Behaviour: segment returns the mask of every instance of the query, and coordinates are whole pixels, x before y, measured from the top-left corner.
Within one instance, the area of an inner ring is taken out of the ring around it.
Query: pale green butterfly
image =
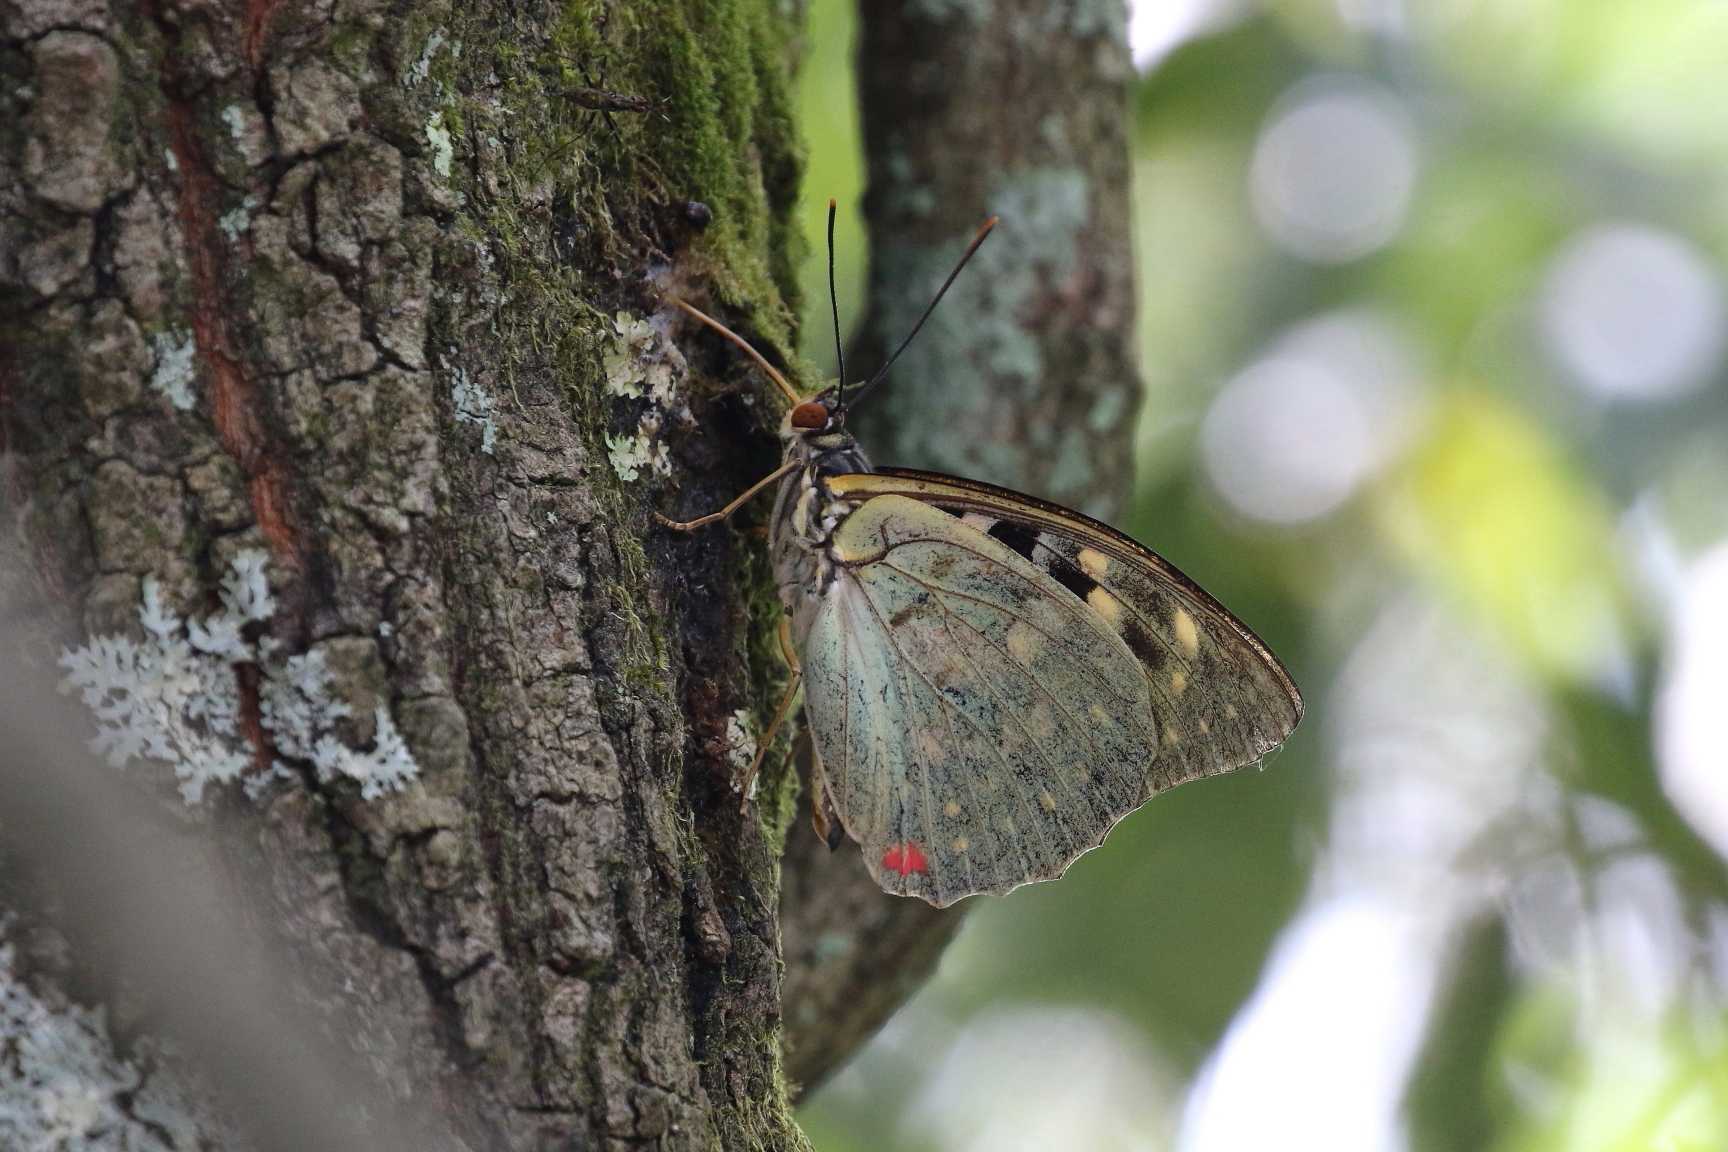
[[[673,302],[744,349],[790,399],[784,464],[718,513],[667,526],[686,531],[726,517],[764,488],[779,482],[769,544],[791,634],[782,636],[795,674],[761,747],[766,751],[802,680],[814,752],[813,804],[819,833],[837,847],[838,827],[861,845],[870,874],[885,891],[944,907],[964,897],[1056,878],[1156,791],[1253,763],[1283,742],[1302,717],[1302,698],[1285,669],[1253,632],[1175,568],[1125,535],[1078,513],[1013,491],[934,473],[872,467],[845,426],[844,361],[840,385],[805,401],[742,337],[683,301]],[[996,222],[986,222],[904,342],[852,400],[880,382]],[[829,203],[829,270],[832,301],[834,205]]]

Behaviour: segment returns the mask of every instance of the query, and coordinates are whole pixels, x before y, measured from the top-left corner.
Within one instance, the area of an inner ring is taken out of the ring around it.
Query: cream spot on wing
[[[1048,790],[1040,793],[1038,800],[1041,807],[1047,812],[1051,812],[1055,810],[1056,806],[1056,800]]]
[[[1044,639],[1038,631],[1021,620],[1016,620],[1009,628],[1006,638],[1007,647],[1014,658],[1023,664],[1029,664],[1039,653],[1044,645]]]
[[[1198,633],[1196,624],[1192,616],[1184,609],[1178,607],[1173,618],[1174,636],[1185,657],[1192,659],[1198,654]]]
[[[952,818],[959,817],[961,810],[960,804],[952,800],[945,803],[943,809],[945,816]]]
[[[1088,710],[1088,714],[1093,721],[1101,725],[1106,724],[1110,722],[1110,715],[1108,711],[1099,704],[1093,703]]]
[[[1087,604],[1109,625],[1114,627],[1121,616],[1122,605],[1117,599],[1102,587],[1093,587],[1087,595]]]
[[[1210,731],[1210,724],[1208,720],[1204,715],[1198,718],[1198,726],[1202,736],[1209,735]]]
[[[1163,743],[1167,746],[1175,746],[1181,743],[1182,735],[1179,729],[1173,725],[1166,725],[1163,735]]]
[[[1225,717],[1230,720],[1234,720],[1238,718],[1238,711],[1234,704],[1227,703],[1224,710]]]
[[[988,533],[989,529],[995,525],[997,518],[974,512],[968,512],[961,517],[962,522],[982,533]]]
[[[922,757],[927,763],[936,763],[942,761],[946,755],[944,746],[940,737],[934,730],[924,729],[917,734],[918,747]]]
[[[1185,691],[1188,683],[1186,673],[1179,669],[1172,673],[1170,683],[1172,693],[1177,696],[1181,696]]]
[[[1083,547],[1079,551],[1076,558],[1077,562],[1084,573],[1089,577],[1095,580],[1102,579],[1108,571],[1110,564],[1108,557],[1095,550]]]
[[[969,840],[964,836],[953,839],[951,846],[953,851],[957,854],[963,854],[967,852],[969,848]]]

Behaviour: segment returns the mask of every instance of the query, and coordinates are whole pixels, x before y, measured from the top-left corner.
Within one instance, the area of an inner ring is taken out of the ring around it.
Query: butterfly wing
[[[1149,794],[1177,784],[1251,764],[1284,741],[1301,717],[1302,699],[1282,665],[1247,627],[1162,558],[1115,530],[1069,510],[989,485],[930,473],[892,470],[828,477],[830,494],[856,506],[836,532],[836,542],[854,553],[822,631],[827,685],[811,683],[810,714],[822,755],[864,775],[843,797],[836,786],[837,808],[884,888],[945,904],[974,891],[996,892],[1058,875]],[[924,775],[954,781],[1004,776],[1004,750],[1020,750],[1013,715],[1039,698],[1063,717],[1043,755],[1013,763],[1013,798],[1021,813],[981,810],[978,832],[952,831],[932,817],[921,839],[900,789]],[[968,695],[977,724],[945,727],[958,703],[943,704],[916,676],[947,665],[963,665],[990,692]],[[990,855],[988,867],[941,853],[958,838]],[[1014,659],[1029,630],[1053,638],[1033,661]],[[980,627],[995,642],[980,655],[949,637]],[[916,863],[909,842],[932,870],[927,880],[909,880],[903,870]],[[1083,731],[1098,706],[1111,724],[1096,735]],[[964,581],[930,590],[935,568]],[[870,805],[869,818],[846,821],[846,805]],[[1065,790],[1039,786],[1039,770],[1054,772]],[[1027,797],[1048,815],[1027,825]],[[916,608],[895,619],[908,605],[934,602],[948,615]],[[869,691],[877,691],[881,717],[871,718]],[[891,605],[887,611],[865,611],[864,600]]]
[[[1285,741],[1304,712],[1301,696],[1284,666],[1249,628],[1175,567],[1128,536],[1072,510],[985,483],[914,470],[887,469],[829,478],[830,490],[841,499],[858,500],[893,494],[915,499],[962,518],[972,528],[993,536],[1052,576],[1071,596],[1095,607],[1133,652],[1152,684],[1166,761],[1154,771],[1156,789],[1252,764]]]
[[[891,494],[867,499],[840,522],[830,544],[842,568],[801,631],[807,715],[832,803],[847,833],[861,844],[871,874],[885,890],[944,906],[975,892],[1001,893],[1029,882],[1055,878],[1147,797],[1147,766],[1157,756],[1160,738],[1151,685],[1129,648],[1099,615],[1013,549],[925,502]]]

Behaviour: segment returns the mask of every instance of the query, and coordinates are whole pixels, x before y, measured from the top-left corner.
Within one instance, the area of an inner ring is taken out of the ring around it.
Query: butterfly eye
[[[792,427],[807,430],[818,430],[828,425],[829,415],[827,408],[817,401],[806,401],[797,405],[792,411],[790,419]]]

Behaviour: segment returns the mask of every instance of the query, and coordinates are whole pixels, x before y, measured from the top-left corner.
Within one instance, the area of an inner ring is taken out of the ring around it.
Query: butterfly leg
[[[759,742],[757,753],[740,784],[741,798],[740,811],[746,810],[753,794],[755,782],[767,753],[771,747],[779,729],[789,711],[801,683],[801,672],[794,671],[789,680],[787,687],[768,728]]]
[[[791,669],[789,681],[769,726],[759,742],[757,752],[740,785],[742,796],[741,811],[747,810],[757,776],[768,751],[772,746],[778,730],[788,714],[801,682],[802,674],[800,665],[790,638],[790,618],[783,617],[780,624],[779,638],[783,653]]]
[[[811,782],[810,791],[812,827],[819,838],[831,852],[837,850],[844,839],[844,829],[840,821],[827,786],[826,779],[819,752],[811,741]]]
[[[762,768],[762,760],[767,757],[767,751],[774,746],[774,737],[779,735],[779,725],[786,723],[786,713],[791,712],[791,699],[798,694],[798,686],[804,682],[804,668],[798,666],[798,654],[791,644],[791,619],[783,616],[779,620],[779,649],[791,668],[791,679],[786,680],[786,694],[779,699],[779,705],[757,744],[757,753],[738,789],[744,796],[738,808],[742,813],[750,807],[750,795],[755,787],[755,778]]]
[[[756,495],[794,470],[798,465],[796,461],[789,461],[756,483],[720,510],[688,521],[674,521],[657,512],[653,514],[656,520],[665,527],[675,531],[688,532],[730,516]]]

